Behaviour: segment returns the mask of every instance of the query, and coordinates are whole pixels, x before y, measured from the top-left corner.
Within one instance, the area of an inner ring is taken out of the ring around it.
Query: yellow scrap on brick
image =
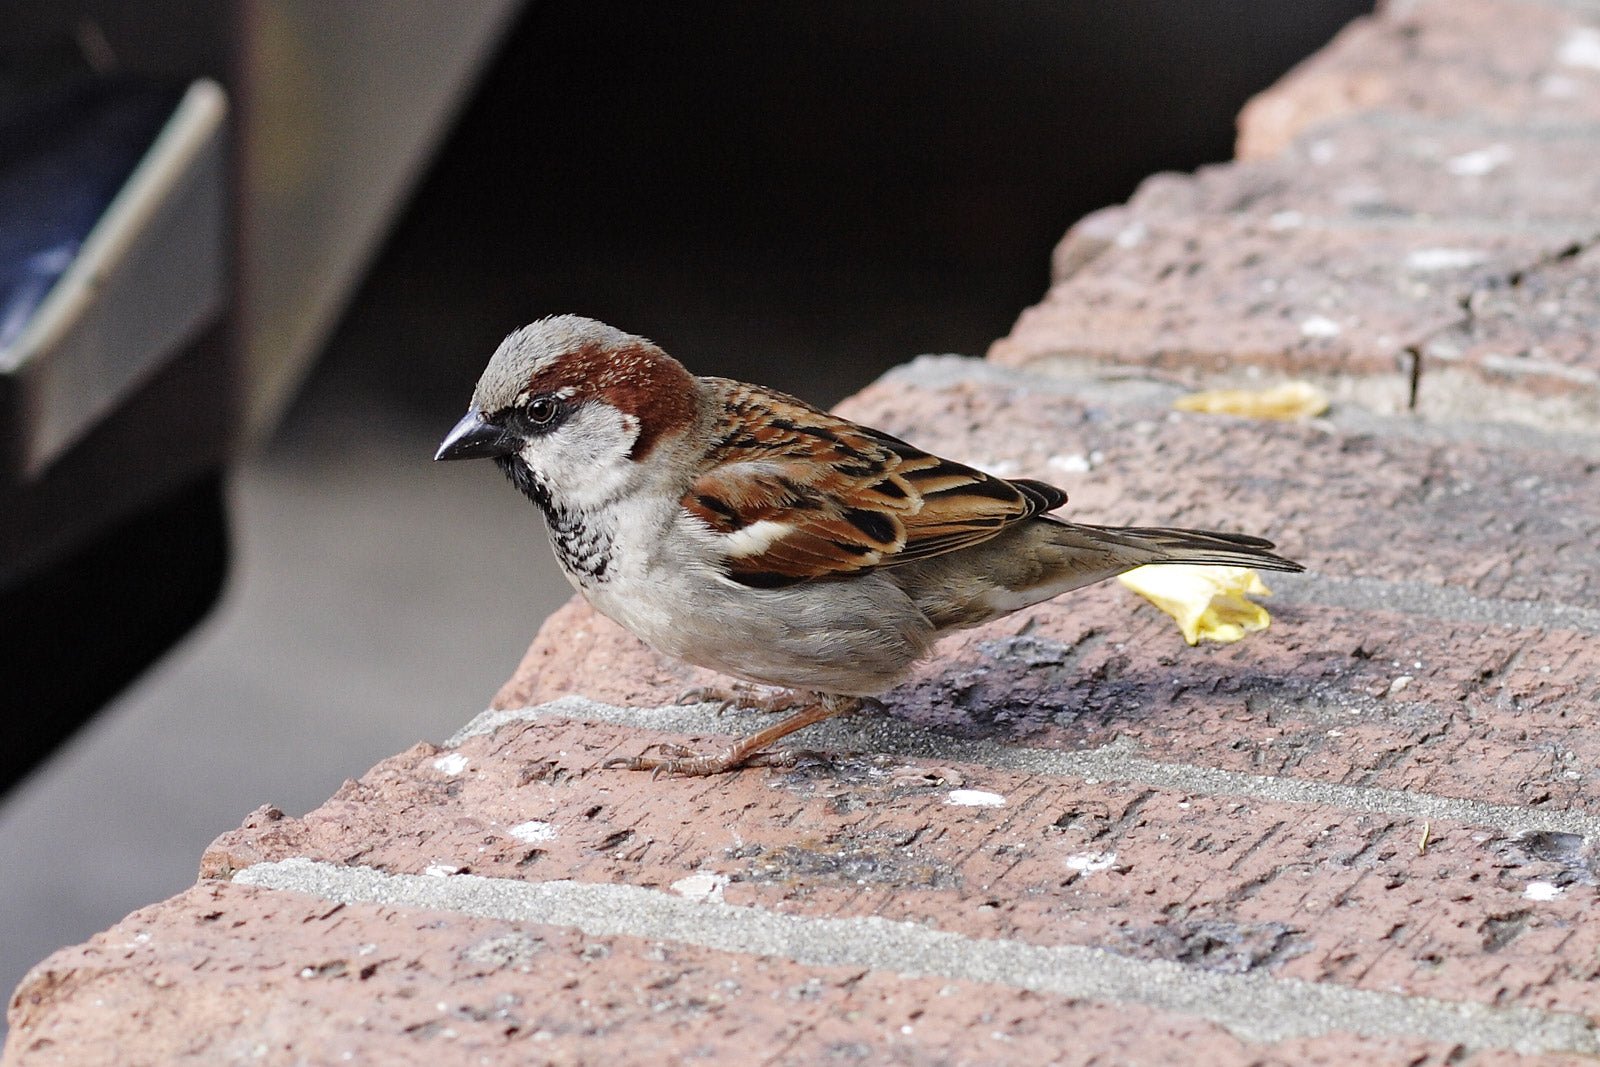
[[[1176,621],[1187,643],[1192,646],[1203,639],[1218,643],[1232,643],[1268,626],[1271,618],[1265,608],[1251,600],[1249,596],[1270,596],[1271,592],[1254,569],[1207,565],[1163,565],[1136,568],[1119,576],[1120,582],[1149,601]]]
[[[1174,402],[1176,410],[1196,413],[1232,415],[1240,417],[1281,421],[1293,421],[1320,416],[1329,409],[1329,400],[1323,392],[1309,382],[1292,381],[1264,389],[1216,389],[1187,394]]]
[[[1271,592],[1254,569],[1195,565],[1167,565],[1138,568],[1119,576],[1122,584],[1145,598],[1176,621],[1187,643],[1192,646],[1204,640],[1220,643],[1233,643],[1270,625],[1270,613],[1249,597],[1271,596]],[[1305,381],[1293,381],[1264,389],[1218,389],[1192,393],[1179,398],[1173,406],[1181,411],[1283,421],[1292,421],[1320,416],[1329,409],[1329,400],[1322,391]]]

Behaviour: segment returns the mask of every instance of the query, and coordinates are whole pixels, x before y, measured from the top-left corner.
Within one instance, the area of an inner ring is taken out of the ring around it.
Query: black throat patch
[[[553,549],[563,569],[588,583],[606,582],[615,538],[608,525],[561,506],[554,498],[549,488],[518,455],[496,456],[494,461],[515,487],[536,505],[543,514]]]

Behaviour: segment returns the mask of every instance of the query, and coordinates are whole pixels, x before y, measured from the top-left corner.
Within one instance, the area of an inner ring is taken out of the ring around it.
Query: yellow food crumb
[[[1287,421],[1317,417],[1328,410],[1329,400],[1325,394],[1308,382],[1293,381],[1267,389],[1223,389],[1195,392],[1179,398],[1173,404],[1178,410],[1210,414],[1225,414],[1251,418]]]
[[[1250,600],[1248,596],[1270,596],[1271,592],[1254,569],[1207,565],[1174,564],[1143,566],[1122,574],[1119,581],[1169,615],[1177,622],[1188,644],[1193,645],[1204,639],[1220,643],[1230,643],[1240,640],[1248,633],[1264,629],[1270,624],[1270,617],[1265,608]]]

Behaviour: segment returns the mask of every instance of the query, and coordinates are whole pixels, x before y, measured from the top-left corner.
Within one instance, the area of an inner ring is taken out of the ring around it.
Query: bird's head
[[[591,319],[565,314],[542,319],[511,333],[498,347],[477,383],[468,412],[447,435],[434,456],[436,460],[492,458],[524,492],[546,507],[553,493],[570,503],[600,502],[626,490],[638,477],[639,469],[663,443],[681,435],[696,420],[699,392],[696,378],[652,342]]]

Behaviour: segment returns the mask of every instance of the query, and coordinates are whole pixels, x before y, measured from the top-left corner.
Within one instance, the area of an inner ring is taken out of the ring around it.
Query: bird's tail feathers
[[[1287,572],[1304,571],[1303,565],[1273,553],[1274,543],[1260,537],[1225,532],[1159,527],[1111,527],[1061,523],[1067,532],[1063,537],[1075,540],[1080,538],[1105,551],[1126,569],[1151,564],[1202,564],[1251,568]]]

